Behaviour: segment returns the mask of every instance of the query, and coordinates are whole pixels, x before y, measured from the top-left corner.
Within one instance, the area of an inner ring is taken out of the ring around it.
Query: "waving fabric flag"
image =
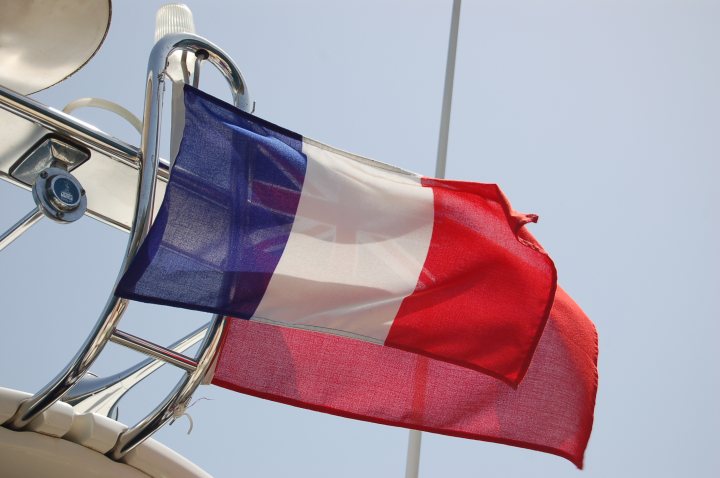
[[[520,236],[523,226],[537,217],[514,212],[497,185],[431,179],[330,148],[245,113],[191,87],[186,87],[186,128],[161,208],[146,240],[116,290],[121,297],[212,312],[269,324],[318,331],[406,350],[488,373],[516,385],[525,373],[548,316],[556,286],[555,267],[535,239]]]
[[[580,466],[591,429],[596,388],[597,337],[590,321],[562,290],[557,290],[554,264],[524,226],[537,217],[515,212],[497,186],[426,178],[322,145],[253,116],[186,86],[186,123],[183,139],[159,213],[146,239],[115,292],[131,299],[218,313],[230,316],[209,382],[236,391],[305,408],[368,421],[514,445],[561,455]]]

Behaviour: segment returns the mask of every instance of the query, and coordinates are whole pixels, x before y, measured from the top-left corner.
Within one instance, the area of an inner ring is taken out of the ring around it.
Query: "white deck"
[[[144,477],[210,477],[202,469],[153,439],[148,439],[127,455],[123,463],[115,462],[104,455],[115,443],[117,436],[128,427],[107,417],[94,414],[76,414],[71,406],[59,401],[30,424],[31,431],[16,432],[0,426],[0,460],[3,478],[52,476],[57,478],[74,477],[121,477],[125,478]],[[20,402],[31,395],[27,393],[0,387],[0,423],[6,422],[15,412]]]

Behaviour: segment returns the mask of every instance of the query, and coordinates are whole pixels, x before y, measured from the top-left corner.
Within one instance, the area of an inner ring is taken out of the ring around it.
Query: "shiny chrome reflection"
[[[187,372],[161,404],[141,421],[121,434],[114,448],[108,452],[107,456],[115,460],[120,460],[130,451],[149,437],[156,431],[175,416],[176,412],[184,410],[196,389],[203,381],[214,360],[215,353],[218,349],[227,318],[216,314],[213,319],[198,353],[198,364],[196,370],[191,373]]]
[[[118,279],[124,274],[148,232],[152,219],[157,176],[160,162],[158,151],[160,124],[162,113],[165,71],[169,56],[176,51],[205,52],[210,62],[218,68],[228,81],[235,105],[249,112],[252,107],[244,81],[238,69],[225,53],[207,40],[188,34],[165,35],[157,42],[150,55],[146,80],[146,90],[142,138],[138,163],[139,175],[134,214],[128,243]],[[23,401],[14,415],[4,426],[21,431],[35,418],[67,393],[87,372],[90,366],[116,331],[117,325],[128,305],[128,300],[111,295],[89,336],[73,359],[58,376],[35,395]],[[120,435],[115,446],[107,455],[118,460],[170,420],[175,412],[184,407],[209,370],[218,347],[226,319],[221,316],[214,316],[206,336],[198,352],[194,369],[190,368],[173,390],[160,405],[140,422]],[[93,143],[97,142],[97,133],[87,128],[78,140]],[[61,115],[53,114],[53,120],[62,122],[65,118]]]
[[[117,404],[125,394],[138,383],[164,365],[163,361],[157,359],[149,358],[122,372],[106,377],[99,377],[87,375],[77,383],[61,399],[74,407],[77,413],[96,413],[111,417],[117,417]],[[204,325],[168,347],[178,353],[184,352],[199,342],[205,337],[208,326]]]
[[[0,252],[29,229],[33,225],[39,221],[44,215],[39,208],[36,207],[28,213],[15,224],[12,226],[0,236]]]
[[[65,224],[76,221],[83,216],[87,208],[87,200],[86,193],[78,180],[63,168],[50,167],[40,172],[32,187],[33,198],[38,208],[44,215],[57,222]]]
[[[184,355],[123,331],[116,329],[111,336],[110,340],[115,343],[126,347],[170,364],[189,372],[195,371],[197,367],[196,361]]]

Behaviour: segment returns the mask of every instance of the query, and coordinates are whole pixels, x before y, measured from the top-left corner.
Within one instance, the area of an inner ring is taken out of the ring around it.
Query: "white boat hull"
[[[0,426],[0,473],[4,478],[24,477],[121,477],[125,478],[140,477],[210,477],[207,473],[191,462],[153,439],[148,439],[128,454],[122,462],[113,461],[104,454],[113,447],[118,436],[127,426],[101,415],[91,414],[76,414],[72,407],[62,402],[58,402],[31,423],[28,431],[14,431]],[[31,394],[0,387],[0,423],[4,423],[12,416],[22,400]]]

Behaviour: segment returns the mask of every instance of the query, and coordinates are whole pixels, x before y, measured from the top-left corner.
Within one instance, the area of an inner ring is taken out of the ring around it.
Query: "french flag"
[[[514,211],[497,185],[427,178],[326,146],[239,110],[186,85],[184,134],[160,210],[148,235],[116,289],[119,297],[215,313],[235,318],[228,323],[208,382],[257,397],[356,419],[514,445],[561,455],[580,466],[592,425],[597,379],[597,337],[592,324],[570,297],[557,288],[554,263],[524,226],[538,218]]]
[[[425,178],[388,165],[337,150],[254,117],[193,88],[187,87],[185,132],[161,209],[148,237],[117,289],[118,294],[127,298],[206,311],[269,324],[328,333],[414,352],[488,373],[516,385],[526,371],[550,311],[556,287],[556,274],[552,261],[535,240],[520,231],[537,216],[515,213],[497,185]]]

